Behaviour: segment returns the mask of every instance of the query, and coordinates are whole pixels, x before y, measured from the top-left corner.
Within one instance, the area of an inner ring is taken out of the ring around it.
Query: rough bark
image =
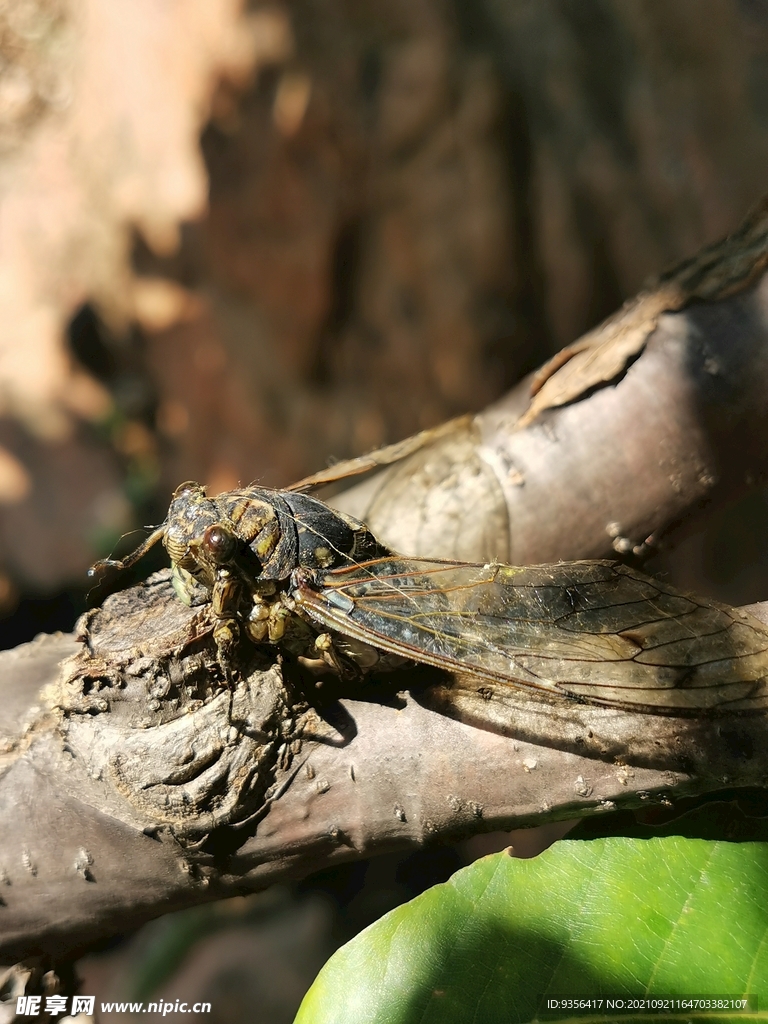
[[[4,957],[74,955],[99,936],[123,930],[168,910],[308,874],[329,863],[471,834],[655,802],[732,786],[762,784],[767,776],[763,719],[760,715],[694,719],[648,716],[575,705],[564,710],[523,698],[478,729],[432,709],[450,681],[427,670],[381,679],[355,692],[308,697],[307,684],[254,649],[239,666],[238,682],[224,686],[215,659],[208,611],[183,608],[161,574],[135,590],[114,596],[82,622],[79,637],[47,637],[0,658],[4,710],[0,734],[0,951]],[[487,411],[355,466],[336,468],[336,475],[372,467],[371,476],[332,500],[365,518],[386,543],[406,553],[531,562],[617,553],[643,557],[668,533],[712,502],[725,500],[764,477],[766,462],[768,282],[744,275],[747,291],[696,303],[693,288],[655,306],[635,347],[612,370],[581,383],[528,416],[530,381]],[[548,380],[570,372],[566,363],[548,370]],[[518,733],[541,736],[538,746],[520,739]],[[610,326],[598,341],[610,347]]]

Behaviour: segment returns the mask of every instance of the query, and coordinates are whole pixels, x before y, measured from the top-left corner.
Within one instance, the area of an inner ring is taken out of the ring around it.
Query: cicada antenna
[[[92,565],[88,572],[88,577],[94,577],[101,571],[108,568],[123,570],[133,566],[159,541],[164,537],[166,530],[166,523],[158,527],[132,552],[123,559],[117,560],[108,558],[99,560]]]

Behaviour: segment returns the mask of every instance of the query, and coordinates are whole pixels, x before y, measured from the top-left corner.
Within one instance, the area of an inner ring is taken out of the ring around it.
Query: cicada
[[[171,559],[175,591],[183,602],[209,604],[222,666],[229,668],[237,643],[273,644],[289,655],[324,662],[342,676],[358,677],[374,668],[388,669],[403,662],[422,663],[475,679],[480,693],[489,686],[510,687],[550,701],[570,701],[647,713],[690,716],[765,710],[768,705],[768,629],[748,613],[692,596],[626,566],[608,561],[581,561],[523,567],[495,563],[473,564],[397,555],[380,543],[366,526],[308,494],[251,487],[210,497],[199,483],[186,482],[175,490],[166,520],[124,561],[104,560],[91,569],[132,566],[155,542],[162,541]]]

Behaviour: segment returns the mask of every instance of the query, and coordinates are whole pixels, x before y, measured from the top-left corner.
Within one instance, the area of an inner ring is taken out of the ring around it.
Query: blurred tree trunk
[[[296,36],[296,56],[285,69],[261,76],[242,102],[222,109],[203,139],[211,178],[211,216],[190,236],[177,264],[182,280],[203,293],[201,316],[152,340],[149,356],[173,446],[163,476],[169,489],[186,477],[210,480],[222,489],[252,478],[282,486],[333,457],[344,458],[489,404],[528,371],[608,315],[652,274],[732,230],[765,191],[768,150],[768,21],[761,5],[725,1],[623,4],[620,0],[389,1],[374,5],[294,0],[287,7]]]

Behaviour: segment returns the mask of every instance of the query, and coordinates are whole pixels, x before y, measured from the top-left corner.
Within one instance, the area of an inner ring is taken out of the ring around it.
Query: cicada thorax
[[[214,501],[219,509],[221,522],[228,523],[259,566],[258,575],[261,580],[286,581],[296,568],[329,569],[378,556],[387,552],[363,524],[330,508],[322,502],[307,495],[256,488],[219,495]]]
[[[323,502],[308,495],[284,491],[284,499],[296,524],[298,548],[298,557],[294,568],[319,569],[329,569],[364,561],[390,553],[362,523],[329,507]]]
[[[271,493],[250,487],[247,491],[228,492],[218,495],[213,501],[218,511],[219,521],[234,534],[239,543],[233,558],[241,573],[253,580],[279,580],[286,577],[290,572],[288,565],[295,556],[291,524],[281,516],[275,500],[265,500]]]

